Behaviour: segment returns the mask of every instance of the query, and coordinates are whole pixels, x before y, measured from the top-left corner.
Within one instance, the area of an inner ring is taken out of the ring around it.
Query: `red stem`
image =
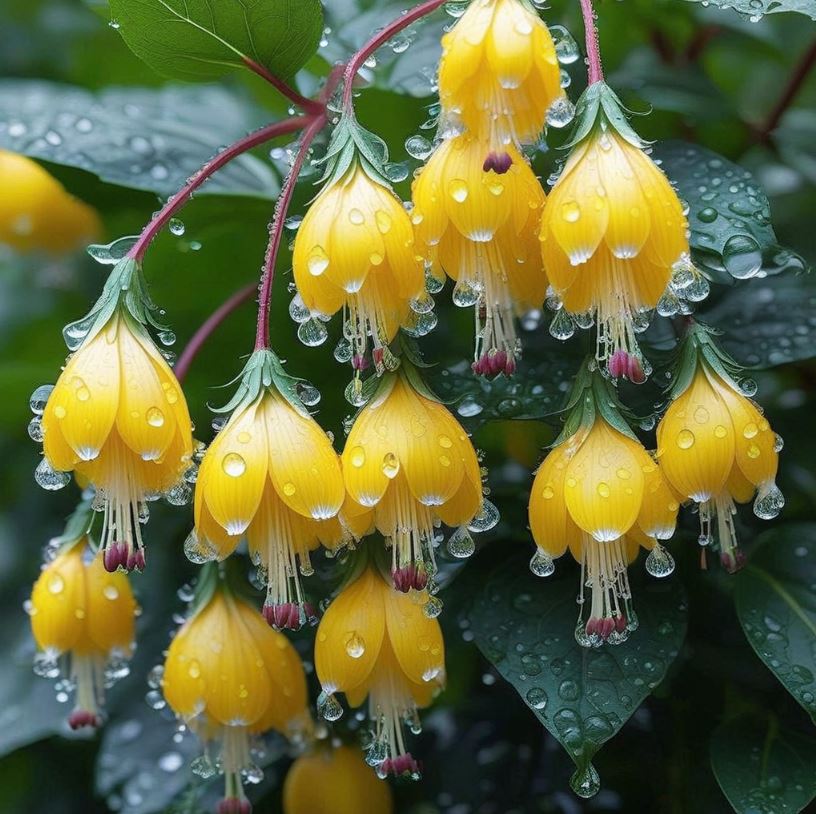
[[[598,34],[592,0],[579,0],[584,24],[588,69],[588,85],[603,81],[604,77],[599,46]]]
[[[243,61],[247,67],[270,84],[283,95],[295,104],[301,107],[306,111],[315,114],[319,112],[321,107],[320,103],[303,96],[290,86],[263,66],[244,56]]]
[[[352,97],[353,81],[357,73],[368,58],[394,35],[414,22],[431,13],[444,4],[448,0],[427,0],[410,10],[404,12],[401,16],[384,27],[367,42],[352,56],[345,69],[343,80],[344,84],[342,104],[343,110],[350,112],[352,105]]]
[[[141,262],[147,249],[159,232],[186,202],[197,188],[201,186],[208,178],[240,154],[282,135],[294,132],[306,126],[313,121],[314,116],[301,116],[270,124],[259,129],[238,140],[211,159],[195,172],[178,192],[173,195],[159,212],[145,227],[127,256]]]
[[[191,364],[203,345],[228,316],[253,297],[257,290],[257,285],[252,283],[237,291],[217,308],[198,329],[187,344],[180,355],[174,367],[174,372],[178,381],[182,382],[189,370]]]

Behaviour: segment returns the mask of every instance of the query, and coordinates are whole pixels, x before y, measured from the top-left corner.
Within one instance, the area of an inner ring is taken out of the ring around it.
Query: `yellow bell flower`
[[[415,316],[412,305],[421,311],[427,298],[421,262],[415,254],[411,222],[401,202],[390,189],[373,179],[357,162],[340,179],[330,181],[311,204],[298,230],[294,245],[293,270],[298,291],[309,314],[327,316],[344,309],[344,336],[351,342],[354,368],[363,368],[370,336],[378,366],[386,347],[402,326],[412,326]]]
[[[300,657],[283,635],[271,629],[255,609],[224,586],[220,584],[178,631],[168,649],[160,682],[166,702],[179,718],[197,735],[204,745],[205,757],[196,761],[193,769],[204,776],[211,776],[216,772],[209,758],[211,749],[218,755],[217,768],[225,775],[226,793],[218,808],[219,814],[242,814],[251,810],[242,787],[242,775],[256,782],[263,776],[261,770],[253,764],[250,753],[253,738],[272,729],[290,738],[301,738],[310,728],[305,677]]]
[[[184,548],[194,562],[226,558],[245,535],[252,558],[267,580],[267,594],[263,612],[271,625],[296,629],[315,612],[304,600],[298,573],[312,574],[309,552],[322,543],[333,549],[348,535],[336,518],[346,495],[339,458],[329,438],[306,410],[298,410],[271,387],[253,399],[238,406],[205,453],[198,475],[195,499],[195,529]]]
[[[665,576],[673,570],[672,558],[653,538],[658,535],[665,540],[673,531],[679,505],[666,486],[658,467],[640,443],[598,417],[590,428],[583,427],[551,450],[536,473],[529,504],[529,523],[538,550],[531,561],[531,569],[537,576],[548,576],[554,572],[553,559],[562,556],[568,548],[582,570],[578,603],[581,608],[575,637],[583,646],[623,642],[638,624],[632,608],[627,565],[635,559],[641,546],[651,551],[646,567],[654,576]],[[584,585],[592,590],[588,619],[584,620]]]
[[[457,282],[452,296],[456,305],[476,307],[476,341],[473,368],[478,374],[493,375],[503,372],[508,375],[514,371],[519,348],[513,317],[543,305],[547,286],[536,234],[545,198],[541,185],[524,157],[511,145],[496,148],[467,134],[442,141],[414,182],[412,219],[419,248],[435,277],[444,280],[445,273]]]
[[[127,576],[122,573],[107,573],[100,554],[86,562],[86,541],[85,537],[65,548],[45,565],[33,588],[29,608],[32,631],[39,651],[35,664],[35,672],[51,679],[61,674],[75,686],[75,706],[67,721],[72,729],[100,726],[106,685],[128,674],[127,662],[133,650],[136,605]]]
[[[177,485],[192,456],[191,420],[179,382],[144,328],[122,307],[117,307],[104,325],[90,332],[66,364],[45,405],[42,421],[45,477],[37,477],[46,488],[52,488],[48,479],[57,473],[73,471],[96,487],[99,503],[104,509],[103,543],[105,567],[111,571],[121,568],[142,570],[145,562],[141,525],[147,518],[146,502]]]
[[[707,545],[715,540],[712,527],[716,521],[718,543],[722,562],[732,572],[742,563],[733,518],[736,512],[735,502],[747,502],[756,494],[754,513],[765,520],[775,517],[784,505],[784,498],[775,483],[778,465],[778,439],[760,409],[739,391],[738,386],[723,368],[718,369],[698,355],[692,376],[684,390],[673,394],[673,399],[657,428],[658,456],[662,469],[672,488],[683,497],[699,504],[701,529],[700,544]]]
[[[405,748],[401,722],[406,721],[414,733],[420,728],[417,710],[428,706],[444,681],[444,644],[439,622],[423,613],[422,604],[403,593],[393,590],[374,566],[370,565],[330,603],[319,625],[315,647],[315,668],[323,691],[318,708],[328,720],[336,720],[343,712],[333,694],[342,691],[351,707],[359,707],[368,696],[370,721],[374,724],[373,739],[366,758],[381,778],[389,774],[419,776],[419,765]]]
[[[97,238],[101,232],[101,223],[95,210],[69,194],[60,183],[38,164],[27,157],[0,149],[0,187],[3,191],[0,201],[0,241],[19,251],[42,250],[56,254],[73,251]]]
[[[665,175],[644,151],[613,128],[595,127],[590,134],[576,145],[549,196],[541,220],[540,236],[543,261],[552,287],[563,302],[565,311],[582,319],[593,318],[597,325],[597,359],[605,364],[610,375],[642,383],[647,372],[636,339],[636,326],[642,312],[655,308],[669,285],[674,267],[690,274],[688,228],[682,205]],[[552,332],[557,336],[562,329],[553,324]]]
[[[442,40],[443,52],[439,67],[439,94],[444,113],[476,135],[504,144],[532,142],[538,138],[548,120],[554,126],[563,126],[571,119],[572,107],[561,88],[561,75],[553,40],[547,27],[534,11],[519,0],[475,0]]]
[[[344,479],[349,497],[361,506],[373,511],[373,522],[392,550],[392,573],[395,587],[400,591],[423,590],[436,569],[433,550],[435,529],[442,521],[451,528],[469,525],[484,509],[480,468],[474,448],[463,428],[443,405],[417,391],[402,369],[397,373],[386,376],[378,391],[359,413],[347,438],[342,457]]]
[[[392,792],[388,784],[379,782],[373,771],[365,762],[357,749],[344,745],[331,748],[318,749],[297,758],[287,773],[283,789],[283,814],[392,814],[394,807]]]

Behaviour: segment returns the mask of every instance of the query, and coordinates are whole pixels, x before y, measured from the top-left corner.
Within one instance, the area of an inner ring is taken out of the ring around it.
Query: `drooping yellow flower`
[[[722,562],[730,570],[736,570],[741,563],[733,517],[736,512],[735,502],[747,502],[756,494],[754,509],[756,515],[764,519],[774,518],[784,506],[784,499],[775,482],[778,465],[778,439],[760,409],[740,392],[736,383],[721,365],[715,366],[701,354],[695,357],[693,373],[688,376],[685,388],[673,394],[673,399],[657,428],[658,456],[662,469],[671,486],[683,497],[699,504],[701,528],[700,543],[706,546],[716,540],[711,528],[716,521],[718,543]]]
[[[215,770],[208,757],[212,749],[218,757],[216,768],[225,775],[226,793],[217,811],[232,814],[250,812],[250,807],[243,790],[241,778],[248,775],[256,782],[262,777],[261,770],[253,764],[250,751],[252,737],[273,730],[292,738],[301,738],[310,728],[305,677],[299,656],[283,635],[271,629],[257,611],[224,586],[220,584],[178,631],[168,650],[161,679],[161,687],[167,703],[179,718],[198,736],[205,748],[205,757],[198,759],[196,769],[209,777]]]
[[[373,739],[366,758],[382,778],[389,774],[419,776],[419,766],[405,746],[401,723],[408,722],[412,732],[419,732],[418,709],[428,706],[444,681],[444,644],[439,622],[425,614],[421,603],[393,589],[374,566],[369,566],[331,602],[320,623],[315,646],[315,667],[323,691],[318,708],[327,719],[334,720],[343,712],[333,693],[342,691],[351,707],[360,707],[368,696],[370,720],[374,726]]]
[[[640,443],[598,417],[590,428],[583,427],[551,450],[538,469],[532,488],[529,506],[529,521],[537,550],[530,567],[538,576],[549,576],[554,570],[553,560],[569,550],[582,569],[579,603],[580,613],[575,638],[584,646],[598,646],[604,642],[619,643],[638,625],[632,608],[627,565],[635,559],[641,546],[651,551],[647,567],[654,576],[665,576],[674,568],[670,556],[654,539],[659,533],[661,540],[672,535],[679,505],[664,484],[657,465]],[[591,587],[591,600],[588,615],[584,620],[584,585]]]
[[[392,793],[388,784],[379,782],[371,768],[366,764],[358,750],[345,745],[331,748],[322,748],[303,755],[296,760],[288,771],[283,788],[283,814],[392,814],[394,807]]]
[[[136,606],[127,576],[122,573],[107,573],[100,554],[86,562],[86,541],[84,537],[64,549],[52,560],[46,563],[33,588],[30,604],[31,626],[39,651],[35,664],[36,673],[51,678],[61,674],[75,685],[75,705],[67,721],[72,729],[100,726],[106,685],[128,673],[127,662],[133,650]]]
[[[112,571],[121,568],[142,570],[145,562],[141,525],[147,518],[146,501],[168,491],[178,483],[192,456],[191,424],[186,402],[175,375],[145,330],[124,307],[117,306],[106,323],[91,331],[67,363],[47,401],[42,418],[45,464],[60,472],[73,471],[94,486],[104,507],[103,547],[105,567]]]
[[[411,304],[422,310],[427,299],[421,262],[415,253],[411,222],[401,202],[390,189],[373,179],[357,162],[340,178],[329,182],[311,204],[298,230],[294,248],[293,267],[298,292],[311,316],[332,314],[344,309],[344,335],[352,344],[353,362],[356,368],[363,367],[370,336],[375,360],[379,363],[385,346],[393,339],[400,327],[412,325],[415,317]]]
[[[673,268],[682,268],[691,273],[686,217],[679,199],[663,172],[640,147],[603,122],[574,147],[543,211],[540,234],[542,254],[549,280],[568,314],[594,319],[597,326],[597,359],[605,364],[610,375],[640,382],[645,379],[645,366],[636,341],[636,325],[642,312],[655,308],[669,285]],[[564,328],[552,328],[556,336]]]
[[[195,502],[195,531],[184,547],[194,561],[226,558],[245,535],[254,561],[267,579],[267,594],[263,613],[277,628],[298,628],[314,612],[304,599],[298,574],[311,574],[309,552],[322,543],[334,549],[346,534],[336,517],[344,501],[345,493],[340,461],[328,437],[304,408],[298,409],[271,386],[238,406],[207,451],[198,474]]]
[[[512,374],[519,349],[513,317],[543,305],[547,284],[536,235],[545,197],[542,187],[526,160],[512,145],[497,147],[466,134],[442,141],[414,182],[412,219],[419,247],[434,276],[443,280],[445,273],[457,282],[452,297],[458,306],[474,306],[476,317],[476,339],[473,368],[480,375]]]
[[[474,0],[462,16],[442,40],[443,51],[439,68],[439,94],[444,113],[476,135],[502,144],[531,142],[537,139],[548,121],[555,126],[565,126],[571,117],[572,107],[561,88],[561,75],[553,40],[547,27],[534,11],[519,0]]]
[[[19,251],[41,250],[57,254],[73,251],[97,238],[102,230],[99,218],[94,209],[69,194],[60,183],[38,164],[28,158],[0,149],[0,187],[3,191],[0,201],[0,241]]]
[[[363,507],[373,510],[374,523],[392,550],[392,572],[395,586],[401,591],[423,590],[435,571],[433,547],[435,528],[442,522],[451,527],[464,527],[483,511],[484,504],[479,464],[472,443],[459,423],[442,404],[418,392],[402,369],[385,377],[378,391],[358,415],[347,438],[342,457],[344,479],[349,497]]]

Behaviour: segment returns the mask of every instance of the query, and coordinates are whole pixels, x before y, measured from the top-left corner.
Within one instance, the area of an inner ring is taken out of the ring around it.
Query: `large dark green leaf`
[[[319,0],[161,0],[110,0],[112,18],[129,47],[144,61],[163,75],[188,80],[214,79],[233,67],[241,65],[246,57],[282,77],[291,77],[315,53],[322,29],[322,7]]]
[[[109,182],[166,196],[176,191],[190,175],[222,147],[264,122],[261,113],[240,95],[215,86],[169,86],[162,89],[114,88],[95,94],[76,87],[31,80],[0,80],[0,147],[46,161],[86,170]],[[244,155],[232,162],[203,186],[201,192],[273,198],[280,187],[271,168],[254,156]]]
[[[701,2],[706,6],[710,5],[725,9],[732,9],[746,16],[753,22],[758,22],[764,15],[779,12],[798,12],[806,15],[816,21],[816,0],[692,0],[692,2]]]
[[[795,524],[774,529],[763,534],[747,565],[737,576],[735,595],[736,609],[745,634],[759,657],[816,722],[816,524]]]
[[[577,585],[570,579],[544,581],[532,576],[522,556],[513,556],[488,575],[470,610],[470,623],[477,645],[555,738],[560,742],[578,767],[571,784],[575,792],[588,797],[599,790],[599,779],[591,760],[602,745],[616,734],[654,687],[662,680],[683,643],[686,629],[686,604],[682,586],[677,579],[661,582],[650,580],[635,587],[634,605],[641,624],[625,643],[589,650],[578,645],[574,637]]]
[[[798,814],[816,797],[816,740],[796,732],[782,729],[775,720],[761,721],[745,716],[720,725],[713,735],[710,748],[712,768],[719,784],[737,814]]]
[[[810,358],[816,356],[816,324],[813,319],[816,306],[816,279],[810,274],[787,273],[740,284],[727,292],[715,306],[701,314],[701,319],[722,330],[721,343],[741,364],[765,368]]]
[[[726,281],[730,278],[743,279],[760,275],[776,274],[784,270],[802,270],[806,264],[798,255],[779,246],[771,224],[770,208],[767,197],[751,173],[704,147],[679,141],[666,141],[655,145],[653,157],[662,162],[663,168],[689,206],[688,220],[691,232],[690,242],[694,261],[712,277]]]

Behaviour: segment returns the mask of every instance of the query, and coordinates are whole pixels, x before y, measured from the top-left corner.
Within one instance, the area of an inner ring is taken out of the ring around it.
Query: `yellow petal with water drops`
[[[460,19],[442,38],[443,53],[439,65],[439,92],[443,104],[459,107],[462,101],[456,94],[479,69],[482,63],[484,51],[483,45],[493,19],[495,5],[478,1],[469,5]]]
[[[77,455],[64,438],[60,425],[56,420],[49,421],[45,432],[46,423],[43,416],[43,451],[46,459],[53,468],[58,471],[71,471],[81,461]]]
[[[197,489],[195,494],[196,516],[195,527],[202,553],[207,554],[214,551],[219,561],[224,559],[234,551],[241,539],[239,535],[230,535],[215,519],[203,498],[201,491]],[[250,533],[262,508],[258,508],[250,525]]]
[[[265,665],[255,641],[242,620],[243,615],[248,611],[255,612],[241,600],[217,591],[214,600],[219,612],[211,619],[218,624],[210,629],[209,653],[201,655],[201,666],[206,684],[206,710],[209,717],[222,724],[252,726],[266,711],[273,694],[273,690]],[[213,641],[223,642],[223,646],[215,652],[212,646]]]
[[[756,486],[750,481],[745,476],[740,469],[739,464],[735,462],[727,481],[725,489],[734,501],[738,503],[746,503],[750,502],[756,491]]]
[[[486,40],[486,54],[487,64],[502,88],[509,89],[518,88],[527,77],[534,65],[533,31],[542,21],[519,2],[503,2],[499,0],[496,12]]]
[[[356,539],[360,539],[373,531],[374,527],[374,509],[363,506],[357,502],[347,494],[339,514],[339,518],[342,524],[351,534]]]
[[[468,524],[481,510],[484,502],[481,479],[475,453],[471,447],[475,468],[466,458],[465,462],[465,473],[458,490],[452,497],[439,506],[434,507],[434,512],[442,522],[451,527],[455,527]]]
[[[638,516],[637,525],[646,535],[662,540],[668,539],[673,535],[676,525],[679,502],[659,466],[655,462],[644,470],[645,480],[643,502]]]
[[[438,620],[425,615],[421,598],[385,586],[385,610],[387,633],[393,652],[404,675],[412,682],[421,684],[433,681],[444,675],[445,655],[443,637]]]
[[[34,638],[40,650],[64,653],[74,650],[87,653],[91,647],[85,632],[87,609],[85,582],[85,569],[82,559],[82,546],[78,545],[58,556],[43,569],[33,588],[31,598],[31,624]]]
[[[189,424],[185,429],[178,426],[170,445],[160,461],[144,461],[133,453],[121,440],[117,443],[131,455],[145,491],[158,493],[165,492],[180,481],[185,470],[189,467],[192,454],[192,440]],[[118,438],[118,432],[114,435]]]
[[[120,368],[118,351],[120,316],[116,315],[86,344],[82,345],[69,360],[48,400],[43,417],[43,429],[46,436],[51,426],[58,424],[65,440],[81,460],[91,460],[98,456],[114,424],[119,406]]]
[[[379,780],[372,768],[366,764],[362,751],[354,746],[343,745],[329,748],[319,745],[314,750],[298,757],[288,771],[283,788],[283,814],[393,814],[393,798],[389,784]]]
[[[409,278],[413,277],[417,286],[412,296],[418,295],[423,288],[413,270],[392,268],[387,262],[370,273],[363,288],[358,295],[361,310],[375,317],[376,331],[381,344],[387,344],[395,337],[401,326],[407,326],[412,314],[409,303],[409,298],[400,296],[399,289],[409,284],[405,279],[398,281],[399,274],[407,270]]]
[[[214,519],[232,535],[243,534],[251,521],[259,505],[266,481],[269,461],[264,418],[260,399],[234,415],[213,441],[202,460],[196,489],[201,491]]]
[[[517,312],[523,312],[537,308],[544,302],[549,283],[544,266],[539,243],[535,237],[537,228],[537,214],[531,210],[527,225],[521,230],[521,234],[514,238],[506,233],[507,225],[496,234],[496,242],[500,245],[506,241],[506,252],[509,259],[505,271],[510,293]]]
[[[577,525],[599,541],[612,541],[623,535],[634,525],[642,504],[644,489],[644,466],[655,465],[640,444],[611,427],[599,417],[568,464],[565,483],[565,498],[568,511]]]
[[[353,583],[343,589],[331,603],[320,622],[315,643],[315,664],[317,675],[322,687],[328,691],[345,691],[362,683],[370,674],[378,658],[385,634],[384,595],[389,589],[381,577],[368,567]]]
[[[100,653],[108,654],[115,649],[124,655],[130,654],[135,638],[135,626],[136,604],[128,576],[120,571],[110,573],[105,569],[101,554],[97,554],[86,568],[86,591],[87,635]]]
[[[265,424],[269,458],[269,475],[280,498],[289,507],[304,516],[319,519],[326,519],[337,514],[346,496],[340,461],[328,437],[314,419],[301,415],[284,399],[278,395],[268,394],[263,397],[261,408]]]
[[[756,486],[773,481],[776,477],[778,466],[778,454],[776,450],[776,436],[766,418],[748,398],[737,392],[713,373],[709,372],[709,377],[728,409],[733,423],[735,444],[735,460],[743,476]]]
[[[568,441],[552,449],[538,468],[531,490],[529,505],[529,524],[534,539],[538,547],[553,557],[561,557],[570,545],[580,545],[581,532],[568,512],[564,492],[567,467],[575,446]]]
[[[414,206],[410,216],[417,242],[418,251],[422,253],[426,260],[430,260],[433,253],[432,249],[439,243],[448,228],[449,220],[443,198],[442,178],[444,174],[448,152],[453,139],[444,141],[435,149],[425,166],[419,170],[412,184],[412,199]]]
[[[239,620],[245,626],[248,636],[255,642],[266,671],[271,689],[268,707],[252,727],[253,732],[262,732],[273,729],[285,735],[289,734],[290,726],[307,715],[307,692],[305,676],[300,656],[283,634],[272,629],[255,609],[242,602],[237,602],[235,607],[240,607]]]
[[[177,430],[175,414],[165,397],[165,392],[150,355],[133,333],[135,326],[130,325],[127,317],[123,317],[120,323],[118,347],[120,360],[120,398],[117,416],[117,426],[120,436],[131,449],[144,460],[160,460],[169,447]]]
[[[702,368],[698,366],[691,385],[671,403],[657,428],[657,457],[663,473],[673,488],[683,496],[701,502],[721,493],[735,461],[735,431],[727,405],[712,386]]]
[[[646,534],[635,524],[622,541],[627,564],[631,564],[638,558],[641,548],[648,551],[652,550],[656,544],[656,540],[652,537]]]
[[[593,142],[591,149],[597,155],[601,182],[607,191],[609,216],[605,237],[606,245],[616,258],[627,259],[636,257],[647,241],[651,230],[651,214],[641,187],[639,178],[632,165],[641,159],[642,152],[612,131],[600,134]]]

